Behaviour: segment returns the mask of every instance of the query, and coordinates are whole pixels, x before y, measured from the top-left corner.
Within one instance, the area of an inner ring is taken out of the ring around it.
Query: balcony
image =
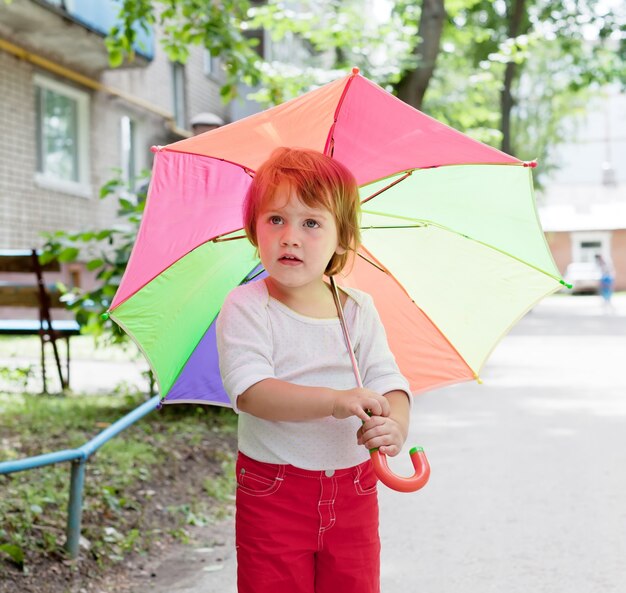
[[[85,2],[81,0],[14,0],[8,4],[0,0],[0,37],[27,50],[70,68],[90,74],[98,73],[109,68],[108,54],[104,41],[109,29],[115,24],[120,5],[114,0],[102,0],[98,2]],[[146,67],[154,57],[154,36],[151,31],[148,35],[142,30],[138,30],[139,39],[135,46],[136,56],[132,62],[128,62],[124,67]]]

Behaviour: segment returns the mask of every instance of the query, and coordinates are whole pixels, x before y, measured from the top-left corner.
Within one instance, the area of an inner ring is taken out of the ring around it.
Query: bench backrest
[[[60,308],[65,307],[60,300],[60,293],[54,284],[46,286],[43,282],[43,272],[60,272],[60,265],[58,261],[53,261],[43,265],[38,260],[37,253],[30,250],[0,250],[0,274],[11,274],[11,280],[5,280],[0,275],[0,307],[17,307],[42,308]]]
[[[33,257],[32,250],[0,250],[0,272],[7,273],[25,273],[36,274],[35,263]],[[40,262],[38,265],[42,272],[60,272],[60,265],[58,261],[54,260],[43,265]]]

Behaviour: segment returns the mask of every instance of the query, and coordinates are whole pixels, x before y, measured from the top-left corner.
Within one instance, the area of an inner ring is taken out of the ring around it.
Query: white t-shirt
[[[240,451],[256,460],[269,463],[289,464],[308,470],[341,469],[359,464],[369,457],[368,449],[356,443],[356,432],[362,423],[357,417],[339,420],[332,417],[298,422],[268,421],[237,410],[237,398],[251,386],[267,378],[273,378],[304,386],[328,387],[340,390],[356,388],[356,381],[338,318],[319,319],[301,315],[270,296],[263,280],[236,287],[228,296],[217,319],[217,342],[221,375],[225,389],[239,417],[238,438]],[[370,295],[355,289],[344,289],[349,296],[343,309],[364,386],[380,394],[402,389],[412,398],[408,382],[401,374],[389,349],[384,329]]]

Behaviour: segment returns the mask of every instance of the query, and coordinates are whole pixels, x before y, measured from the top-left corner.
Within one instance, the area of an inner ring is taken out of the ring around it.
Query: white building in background
[[[545,188],[541,195],[539,213],[544,230],[557,265],[563,274],[570,262],[592,262],[597,253],[613,265],[616,274],[615,285],[617,290],[626,290],[626,95],[615,86],[605,88],[595,96],[589,105],[584,119],[576,123],[575,139],[558,147],[560,167],[545,184]]]

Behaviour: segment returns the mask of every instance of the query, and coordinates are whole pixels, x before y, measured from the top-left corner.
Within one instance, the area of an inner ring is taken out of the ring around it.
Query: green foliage
[[[588,85],[571,92],[571,77],[564,75],[564,61],[557,41],[545,41],[533,47],[532,58],[526,65],[518,86],[518,105],[515,110],[512,125],[512,134],[517,147],[517,156],[524,160],[537,160],[538,166],[535,172],[536,180],[540,186],[547,175],[559,165],[555,161],[553,147],[572,138],[577,128],[572,124],[579,115],[584,114],[585,107],[593,91]],[[572,62],[576,59],[570,56]]]
[[[15,385],[25,391],[29,381],[34,374],[35,366],[31,364],[24,366],[14,366],[10,367],[6,366],[0,366],[0,379],[8,383]]]
[[[20,546],[13,544],[2,544],[0,547],[0,552],[6,555],[21,569],[23,569],[24,563],[24,550]],[[3,532],[0,532],[0,537],[1,537]]]
[[[123,343],[127,341],[127,336],[117,325],[102,317],[103,312],[107,311],[118,288],[132,250],[145,206],[147,183],[139,184],[140,190],[133,193],[124,184],[118,176],[104,184],[100,191],[100,199],[117,199],[119,224],[109,229],[97,229],[78,232],[59,231],[44,234],[46,241],[40,257],[42,264],[56,259],[62,262],[84,261],[88,270],[96,272],[97,286],[91,290],[85,290],[60,286],[65,293],[64,300],[68,308],[74,312],[83,332],[112,343]],[[149,173],[145,170],[141,175],[141,179],[147,179]]]
[[[236,96],[239,81],[254,87],[260,80],[259,56],[254,50],[250,41],[245,35],[243,27],[250,4],[247,0],[222,0],[218,3],[201,0],[124,0],[120,3],[119,24],[110,31],[106,40],[111,67],[118,67],[126,57],[131,61],[134,57],[133,46],[137,37],[137,27],[160,27],[163,35],[160,43],[171,61],[185,63],[189,55],[189,47],[195,45],[204,47],[214,56],[220,56],[224,65],[226,80],[222,88],[222,96],[226,102]]]
[[[204,490],[211,498],[221,502],[228,502],[234,500],[234,485],[235,459],[232,454],[226,454],[221,462],[222,473],[219,475],[213,475],[204,479]]]
[[[178,505],[159,505],[161,496],[173,496],[166,490],[176,482],[165,468],[170,465],[174,473],[179,461],[190,456],[204,457],[213,461],[207,472],[216,474],[216,481],[224,480],[223,491],[232,477],[227,461],[235,454],[223,440],[223,435],[232,435],[236,421],[231,410],[189,406],[180,406],[149,415],[104,445],[88,462],[85,482],[82,536],[91,543],[90,554],[102,567],[120,562],[131,552],[148,551],[164,530],[186,537],[185,526],[203,524],[224,513],[225,501],[214,501],[199,482],[194,491],[190,479],[178,482],[175,495]],[[69,396],[62,398],[0,394],[0,459],[15,459],[80,446],[92,438],[103,428],[137,407],[144,399],[139,393],[121,397],[101,396]],[[70,477],[69,464],[56,464],[32,470],[0,476],[0,518],[0,579],[3,572],[3,564],[8,562],[26,570],[36,556],[63,556]],[[230,473],[222,478],[222,470]]]

